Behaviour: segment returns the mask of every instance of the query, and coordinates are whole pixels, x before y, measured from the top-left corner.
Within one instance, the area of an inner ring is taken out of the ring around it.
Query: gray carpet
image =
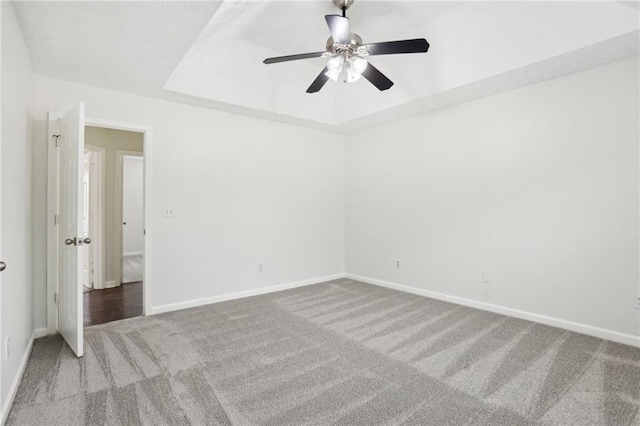
[[[124,425],[179,425],[184,424],[283,425],[314,424],[366,425],[389,424],[428,425],[640,425],[640,349],[495,314],[343,279],[313,286],[148,317],[137,318],[86,328],[85,358],[77,360],[58,335],[37,339],[7,424],[11,425],[103,424]]]
[[[140,255],[124,256],[123,259],[123,283],[127,283],[138,282],[143,281],[143,256],[141,253]]]

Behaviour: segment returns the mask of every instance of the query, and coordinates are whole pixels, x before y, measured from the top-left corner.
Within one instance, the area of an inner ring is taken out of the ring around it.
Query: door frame
[[[85,151],[88,151],[95,155],[97,162],[97,178],[90,181],[90,193],[96,196],[96,205],[94,206],[96,211],[96,220],[89,222],[90,234],[99,236],[98,240],[101,244],[93,244],[89,246],[93,252],[94,269],[93,276],[94,280],[93,285],[93,289],[102,289],[106,288],[105,279],[105,269],[104,271],[106,247],[105,246],[105,233],[106,225],[104,212],[106,188],[105,163],[106,152],[105,148],[85,143]],[[92,210],[90,206],[90,216]]]
[[[143,175],[145,171],[144,155],[144,146],[142,151],[116,150],[116,166],[115,207],[116,213],[114,219],[115,227],[118,231],[116,233],[115,251],[116,261],[116,278],[118,282],[115,284],[118,286],[123,284],[123,235],[124,231],[123,226],[123,214],[124,202],[123,198],[124,194],[123,157],[126,156],[141,157],[143,162]],[[143,263],[145,254],[146,247],[143,246]],[[146,209],[143,202],[143,219]],[[143,287],[145,279],[143,278]],[[145,193],[143,187],[143,194]],[[143,277],[145,276],[143,272]]]
[[[55,299],[55,295],[58,290],[58,228],[56,222],[56,216],[58,212],[59,184],[58,176],[59,172],[59,158],[55,135],[59,134],[58,121],[64,114],[49,112],[48,117],[47,149],[48,153],[47,208],[47,330],[50,335],[58,332],[58,309]],[[85,117],[85,126],[96,127],[142,133],[143,137],[143,162],[144,174],[143,183],[144,227],[145,231],[144,244],[143,315],[147,315],[150,304],[151,272],[151,212],[150,214],[152,179],[152,127],[148,125],[118,121],[92,117]]]

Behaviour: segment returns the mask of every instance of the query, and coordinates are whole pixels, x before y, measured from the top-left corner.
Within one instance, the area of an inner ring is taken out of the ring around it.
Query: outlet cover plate
[[[162,215],[163,218],[175,218],[175,212],[173,207],[171,206],[163,206]]]

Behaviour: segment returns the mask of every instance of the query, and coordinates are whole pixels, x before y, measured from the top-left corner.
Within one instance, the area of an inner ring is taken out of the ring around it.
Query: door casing
[[[91,152],[93,157],[96,162],[95,166],[91,168],[90,187],[90,224],[89,222],[90,233],[95,242],[90,245],[92,252],[93,266],[94,270],[92,275],[94,280],[93,289],[102,289],[106,288],[105,281],[105,273],[104,269],[105,261],[105,215],[103,211],[105,204],[106,181],[105,172],[105,162],[106,150],[101,147],[91,145],[85,143],[85,151]]]

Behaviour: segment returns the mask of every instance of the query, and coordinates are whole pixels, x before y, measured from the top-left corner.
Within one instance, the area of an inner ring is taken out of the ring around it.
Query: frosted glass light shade
[[[357,81],[368,66],[368,62],[365,59],[355,56],[349,59],[348,63],[347,74],[347,81],[352,82]]]
[[[341,56],[337,56],[330,59],[327,63],[327,71],[325,75],[334,81],[349,82],[354,82],[358,80],[368,65],[368,62],[363,58],[356,56],[350,57],[345,59]]]
[[[327,63],[327,67],[328,71],[324,74],[331,79],[337,82],[340,75],[343,69],[344,60],[342,56],[331,57]]]

